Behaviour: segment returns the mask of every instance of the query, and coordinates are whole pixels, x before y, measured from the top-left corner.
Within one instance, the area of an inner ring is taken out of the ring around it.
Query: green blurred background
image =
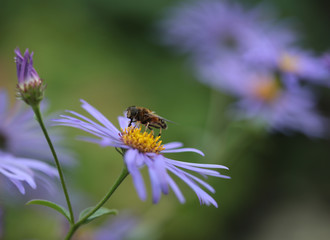
[[[207,153],[205,158],[190,153],[170,155],[179,160],[224,164],[230,168],[229,174],[232,180],[210,178],[208,182],[217,189],[214,197],[219,204],[219,208],[200,206],[196,195],[184,184],[179,185],[188,202],[182,206],[172,193],[163,197],[159,204],[153,206],[150,195],[146,202],[142,202],[137,195],[129,176],[107,204],[108,208],[128,209],[141,219],[136,230],[135,239],[224,239],[228,240],[317,239],[330,239],[330,140],[314,140],[298,134],[291,136],[265,133],[246,123],[231,123],[225,114],[230,98],[214,91],[196,81],[184,57],[176,55],[173,50],[161,45],[155,26],[163,17],[167,9],[180,1],[153,1],[149,0],[131,1],[110,0],[56,1],[18,1],[0,0],[0,87],[8,89],[13,104],[15,99],[16,71],[14,61],[14,49],[19,46],[23,52],[26,47],[34,52],[35,68],[47,84],[47,96],[52,111],[61,113],[66,109],[81,112],[79,99],[84,99],[96,107],[115,124],[118,117],[130,105],[145,106],[178,124],[170,124],[162,137],[164,142],[181,140],[187,146],[198,148]],[[119,173],[123,162],[115,150],[75,140],[76,135],[84,135],[81,131],[68,129],[68,140],[78,154],[78,165],[65,171],[70,191],[75,193],[75,212],[94,204],[104,195]],[[330,45],[329,21],[329,3],[325,0],[320,1],[306,0],[277,0],[269,3],[275,6],[281,18],[293,19],[304,36],[304,46],[320,52],[326,51]],[[54,212],[37,207],[20,205],[4,208],[4,239],[61,239],[65,221]],[[95,231],[105,222],[106,216],[80,229],[78,239],[87,239],[88,233]],[[329,116],[330,98],[329,90],[321,90],[320,109]],[[260,2],[254,1],[244,1],[245,5],[252,6]],[[213,99],[218,100],[216,105],[209,103]],[[149,175],[144,171],[146,180]]]

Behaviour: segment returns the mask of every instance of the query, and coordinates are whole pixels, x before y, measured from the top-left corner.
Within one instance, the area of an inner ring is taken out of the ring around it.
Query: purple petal
[[[182,193],[177,185],[173,179],[168,175],[167,176],[168,177],[167,179],[170,186],[179,200],[181,202],[179,203],[184,203],[185,201],[185,199]]]
[[[109,129],[114,132],[119,132],[117,128],[101,113],[95,108],[85,101],[81,99],[80,101],[84,104],[82,104],[82,108],[83,108],[89,113],[96,119],[105,126]]]
[[[20,193],[24,195],[25,193],[25,189],[23,185],[20,181],[13,179],[10,178],[9,180],[17,187],[20,192]]]
[[[127,166],[127,168],[133,179],[133,183],[139,196],[141,200],[145,201],[146,199],[146,191],[144,182],[141,174],[138,168],[136,163],[138,155],[138,151],[134,149],[130,149],[125,153],[124,158],[124,160]]]
[[[185,175],[191,179],[197,182],[202,185],[208,190],[213,193],[215,193],[215,191],[213,187],[204,181],[193,175],[189,173],[185,172],[182,170],[178,168],[176,168],[177,171]]]
[[[166,158],[167,166],[176,166],[189,170],[199,173],[199,174],[213,176],[217,177],[221,177],[221,174],[219,172],[212,170],[201,168],[196,167],[187,165],[185,162],[182,162],[176,161]]]
[[[170,142],[172,143],[168,143],[163,145],[166,150],[177,148],[181,147],[184,145],[180,142]]]
[[[185,152],[194,152],[199,154],[203,156],[204,156],[204,153],[201,151],[197,149],[193,148],[183,148],[179,149],[172,149],[166,150],[166,149],[160,152],[163,153],[170,153]]]
[[[54,176],[58,176],[58,171],[53,167],[43,162],[37,161],[36,160],[24,159],[22,158],[20,161],[20,163],[25,165],[29,167],[42,172],[46,174],[47,175]]]
[[[123,130],[128,127],[128,125],[130,121],[131,120],[127,118],[122,116],[119,116],[118,119],[119,124],[121,129],[123,129]]]
[[[108,138],[97,139],[97,138],[88,137],[80,136],[82,137],[77,137],[78,140],[80,140],[84,141],[98,144],[103,147],[110,146],[119,148],[123,148],[128,149],[129,147],[127,145],[114,142],[115,141],[112,141]]]
[[[160,185],[159,178],[157,175],[157,172],[154,167],[150,166],[148,166],[148,168],[150,179],[151,184],[152,188],[153,203],[155,204],[158,203],[161,197],[161,189]]]
[[[100,128],[104,128],[104,127],[101,126],[95,122],[88,118],[80,114],[73,111],[66,111],[69,112],[74,115],[90,123],[95,126],[100,126]],[[114,132],[112,128],[105,128],[106,129],[110,132],[116,137],[117,137],[119,132],[115,127],[115,131]],[[108,127],[105,125],[104,125],[104,126]]]
[[[211,204],[215,206],[215,207],[219,207],[218,206],[214,199],[208,194],[203,190],[195,183],[184,174],[183,174],[177,170],[177,168],[173,166],[168,166],[168,170],[169,170],[174,174],[183,180],[196,194],[199,199],[201,204],[211,205],[209,204]]]
[[[21,175],[13,172],[11,168],[9,167],[1,166],[0,170],[0,174],[1,173],[7,177],[7,178],[12,179],[16,179],[22,181],[24,180],[24,177]]]
[[[182,165],[186,165],[198,167],[205,168],[213,168],[224,169],[229,170],[229,168],[225,166],[216,164],[202,164],[196,163],[184,162],[171,159],[167,159],[169,160],[174,164]]]
[[[162,191],[164,194],[168,194],[169,192],[169,190],[167,180],[167,175],[168,175],[166,171],[166,167],[165,165],[164,158],[162,155],[158,155],[154,160],[154,166],[158,176]]]
[[[91,123],[87,123],[79,119],[72,117],[64,115],[61,115],[62,119],[55,119],[51,121],[56,122],[58,123],[54,125],[57,125],[68,126],[76,128],[81,129],[92,134],[101,138],[111,138],[112,141],[119,144],[122,143],[118,134],[115,134],[110,130],[96,123],[92,124]]]

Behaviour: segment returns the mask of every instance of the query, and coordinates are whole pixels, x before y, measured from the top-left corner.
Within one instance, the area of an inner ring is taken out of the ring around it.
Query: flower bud
[[[32,106],[36,106],[40,103],[43,98],[46,85],[43,84],[43,80],[41,79],[36,71],[33,66],[33,51],[30,55],[28,48],[25,52],[23,57],[18,47],[15,51],[16,57],[15,55],[15,60],[17,68],[18,83],[17,86],[17,96],[28,104]]]

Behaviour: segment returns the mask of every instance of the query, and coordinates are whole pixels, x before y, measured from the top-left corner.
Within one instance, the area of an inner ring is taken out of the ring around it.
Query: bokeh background
[[[224,239],[228,240],[317,239],[330,239],[330,139],[312,139],[300,134],[289,136],[261,131],[244,122],[232,123],[225,112],[232,99],[198,82],[184,56],[177,55],[174,50],[161,44],[161,38],[157,30],[157,23],[163,19],[167,9],[181,1],[153,1],[149,0],[131,1],[114,0],[30,1],[17,1],[1,0],[0,16],[0,88],[7,88],[13,104],[15,100],[16,70],[13,58],[15,47],[34,51],[35,68],[48,85],[46,94],[52,112],[62,113],[66,109],[81,112],[79,99],[87,100],[115,123],[118,116],[130,105],[144,106],[156,111],[160,115],[174,121],[163,134],[163,141],[183,141],[185,145],[201,149],[206,154],[204,158],[191,153],[170,155],[179,160],[222,164],[230,167],[231,180],[209,178],[208,182],[217,189],[214,197],[219,204],[219,208],[200,206],[196,195],[183,184],[179,185],[187,199],[187,204],[181,205],[172,193],[163,197],[159,204],[153,206],[150,196],[145,203],[138,198],[129,176],[105,206],[128,212],[138,221],[128,230],[130,239]],[[123,163],[119,154],[113,148],[104,148],[88,143],[76,141],[76,136],[85,134],[77,130],[67,129],[68,144],[77,154],[77,164],[65,169],[65,175],[75,202],[75,212],[94,204],[104,195],[118,175]],[[2,224],[3,239],[60,239],[66,228],[64,221],[56,212],[39,207],[26,206],[22,204],[3,204]],[[280,18],[293,20],[304,35],[303,45],[320,53],[330,49],[329,14],[330,5],[327,1],[299,0],[268,1],[276,10]],[[101,227],[111,226],[104,217],[80,229],[78,239],[93,239],[92,234]],[[330,89],[325,89],[320,92],[319,107],[325,115],[330,115]],[[241,2],[249,7],[261,3],[253,0]],[[218,99],[218,104],[209,104],[213,98]],[[7,196],[1,194],[0,201],[4,202]]]

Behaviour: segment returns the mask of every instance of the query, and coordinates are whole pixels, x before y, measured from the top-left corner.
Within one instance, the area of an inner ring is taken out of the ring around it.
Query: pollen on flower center
[[[146,131],[142,132],[141,131],[141,127],[138,128],[131,126],[126,128],[121,132],[121,138],[124,143],[129,146],[138,150],[143,153],[149,152],[154,153],[158,153],[163,150],[165,149],[163,145],[161,145],[162,141],[160,140],[160,136],[159,136],[155,138],[153,134],[151,133],[147,133]]]
[[[291,55],[287,53],[283,53],[281,57],[280,56],[279,67],[280,69],[286,72],[291,72],[293,73],[298,71],[299,65],[299,58],[295,56]]]
[[[274,80],[269,80],[271,81],[264,81],[255,86],[254,91],[254,95],[259,99],[268,102],[270,102],[276,99],[278,96],[280,92],[280,87],[278,83]]]

